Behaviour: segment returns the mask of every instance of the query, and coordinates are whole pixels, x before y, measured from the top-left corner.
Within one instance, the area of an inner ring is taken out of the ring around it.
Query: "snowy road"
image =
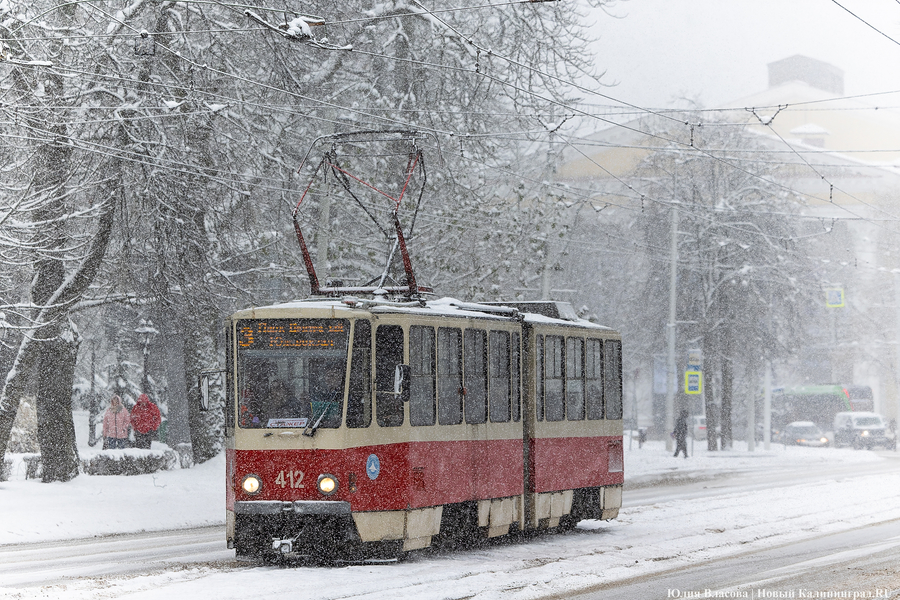
[[[595,589],[566,596],[570,600],[631,600],[638,598],[732,597],[758,599],[779,596],[783,593],[793,591],[793,597],[813,597],[817,594],[856,592],[860,597],[881,598],[900,598],[900,572],[897,561],[897,550],[900,545],[900,520],[891,520],[838,533],[816,536],[807,540],[749,552],[728,558],[705,561],[697,565],[619,582],[597,585]]]
[[[665,501],[701,499],[722,494],[750,493],[770,490],[776,488],[822,483],[828,481],[841,481],[846,478],[867,475],[892,474],[900,472],[900,452],[874,452],[882,461],[843,464],[785,465],[762,469],[756,469],[745,466],[736,470],[686,469],[673,469],[668,473],[658,473],[643,477],[633,477],[627,482],[623,502],[630,507],[640,506]]]
[[[414,598],[427,600],[568,598],[584,592],[584,597],[667,598],[671,590],[698,593],[712,586],[772,580],[769,589],[830,589],[819,576],[840,568],[854,575],[886,566],[900,544],[900,455],[876,452],[868,462],[851,463],[819,459],[840,456],[825,449],[812,461],[766,466],[767,456],[743,461],[740,475],[731,469],[691,468],[702,463],[668,461],[652,477],[668,484],[627,490],[621,518],[610,523],[583,521],[575,531],[564,535],[543,535],[523,543],[503,543],[463,552],[418,554],[402,564],[334,567],[249,567],[236,563],[224,544],[221,527],[172,532],[0,546],[0,598],[122,598],[152,600],[167,598],[298,598],[340,599]],[[846,586],[865,586],[874,579],[867,577]],[[775,581],[770,574],[779,568],[783,577]],[[634,484],[647,483],[651,478],[634,477]]]
[[[94,538],[4,546],[0,546],[0,579],[5,587],[42,586],[60,584],[76,578],[142,574],[163,570],[180,568],[186,565],[210,564],[231,565],[234,561],[234,553],[223,546],[224,532],[221,526],[174,531],[132,534]]]

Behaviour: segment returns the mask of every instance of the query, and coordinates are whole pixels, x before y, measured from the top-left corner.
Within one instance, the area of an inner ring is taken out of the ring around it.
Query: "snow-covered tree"
[[[639,168],[650,199],[641,220],[645,223],[645,245],[658,251],[667,247],[674,210],[678,210],[678,275],[677,296],[679,337],[689,346],[703,350],[707,427],[710,432],[720,426],[723,447],[731,444],[735,378],[741,376],[757,381],[764,360],[791,355],[802,341],[805,308],[818,287],[805,249],[800,215],[801,201],[782,183],[784,164],[770,159],[764,142],[733,123],[710,123],[693,132],[693,147],[684,144],[684,130],[667,133],[679,143],[651,153]],[[650,276],[641,297],[656,300],[646,305],[655,315],[657,339],[664,339],[668,293],[668,257],[663,254],[648,262]],[[707,442],[711,451],[717,448],[716,436],[710,435]]]
[[[69,316],[99,272],[107,248],[120,189],[115,165],[103,160],[91,163],[88,155],[73,143],[78,127],[68,121],[67,110],[80,101],[61,72],[53,69],[52,63],[68,60],[75,52],[63,40],[71,31],[68,20],[73,10],[71,5],[61,5],[57,11],[40,19],[27,8],[3,4],[2,25],[10,46],[3,50],[16,56],[4,72],[4,89],[16,114],[7,130],[9,137],[27,141],[16,155],[15,170],[5,170],[6,208],[4,234],[20,262],[6,267],[26,266],[32,275],[28,299],[6,298],[22,329],[18,351],[0,397],[0,448],[6,447],[19,402],[36,379],[36,405],[39,441],[44,462],[43,479],[47,481],[69,480],[79,472],[71,409],[72,387],[79,338]]]
[[[219,4],[109,0],[72,3],[49,0],[0,1],[0,89],[11,102],[3,103],[6,167],[0,172],[5,252],[0,277],[6,321],[19,328],[21,342],[0,403],[0,448],[5,448],[16,407],[34,373],[39,372],[38,419],[44,426],[59,453],[43,446],[45,479],[67,479],[76,473],[70,406],[79,324],[101,339],[97,319],[119,315],[108,327],[132,329],[138,320],[152,321],[160,334],[146,341],[125,331],[106,340],[105,366],[137,363],[144,344],[150,344],[153,375],[169,417],[169,440],[200,461],[216,453],[220,419],[196,414],[196,372],[215,363],[219,315],[248,304],[288,299],[307,292],[289,216],[309,172],[296,173],[313,141],[324,134],[359,129],[418,131],[428,168],[426,186],[412,239],[418,268],[440,291],[478,297],[494,295],[523,272],[540,272],[549,263],[540,250],[560,204],[533,195],[517,211],[515,187],[534,174],[513,148],[546,138],[553,107],[575,100],[574,88],[565,83],[592,71],[579,12],[568,5],[541,3],[457,9],[415,0],[283,3],[278,9],[245,10]],[[385,263],[390,242],[360,212],[313,196],[304,217],[321,229],[313,248],[328,277],[369,277]],[[371,156],[351,166],[386,190],[403,178],[404,149],[399,156]],[[17,295],[21,281],[31,281],[28,299]],[[525,238],[540,251],[516,253]],[[498,271],[495,256],[511,256]],[[384,216],[390,205],[372,208]],[[359,242],[374,235],[375,245]]]

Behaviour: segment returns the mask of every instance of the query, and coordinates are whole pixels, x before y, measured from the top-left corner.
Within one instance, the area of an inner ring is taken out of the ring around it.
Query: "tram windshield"
[[[238,425],[243,428],[338,428],[341,423],[343,396],[349,333],[349,321],[337,319],[270,319],[266,320],[242,320],[237,325],[237,353],[238,363],[237,384],[240,391],[240,401],[238,409]]]

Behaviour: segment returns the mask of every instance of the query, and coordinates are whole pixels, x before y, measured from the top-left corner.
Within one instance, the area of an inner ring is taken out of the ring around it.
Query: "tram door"
[[[482,329],[469,328],[465,330],[463,335],[464,357],[464,416],[470,438],[470,450],[469,459],[473,483],[475,487],[473,491],[476,498],[491,497],[490,488],[490,470],[493,459],[487,443],[489,439],[487,421],[487,373],[486,369],[487,339],[487,332]]]
[[[402,327],[398,325],[381,325],[377,328],[375,341],[376,355],[375,379],[376,389],[376,422],[383,427],[394,427],[401,426],[404,421],[404,404],[401,396],[394,392],[394,380],[395,370],[398,365],[403,364],[404,354],[404,333]]]
[[[519,344],[519,337],[515,332],[475,328],[464,331],[465,360],[464,365],[465,419],[473,443],[471,459],[475,498],[501,498],[521,495],[523,486],[521,467],[523,460],[522,431],[519,402],[519,375],[518,352],[512,349]]]

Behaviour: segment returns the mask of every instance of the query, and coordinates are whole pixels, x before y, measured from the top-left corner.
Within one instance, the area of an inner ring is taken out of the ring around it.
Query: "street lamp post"
[[[141,383],[142,392],[149,394],[150,389],[148,373],[149,355],[149,347],[151,336],[159,332],[152,326],[152,321],[141,319],[139,327],[135,328],[135,332],[143,336],[143,369]]]
[[[100,398],[95,388],[96,374],[96,356],[97,344],[96,340],[92,340],[91,357],[90,383],[89,396],[89,438],[88,442],[90,446],[95,446],[102,436],[96,436],[96,429],[97,419],[100,413]]]

